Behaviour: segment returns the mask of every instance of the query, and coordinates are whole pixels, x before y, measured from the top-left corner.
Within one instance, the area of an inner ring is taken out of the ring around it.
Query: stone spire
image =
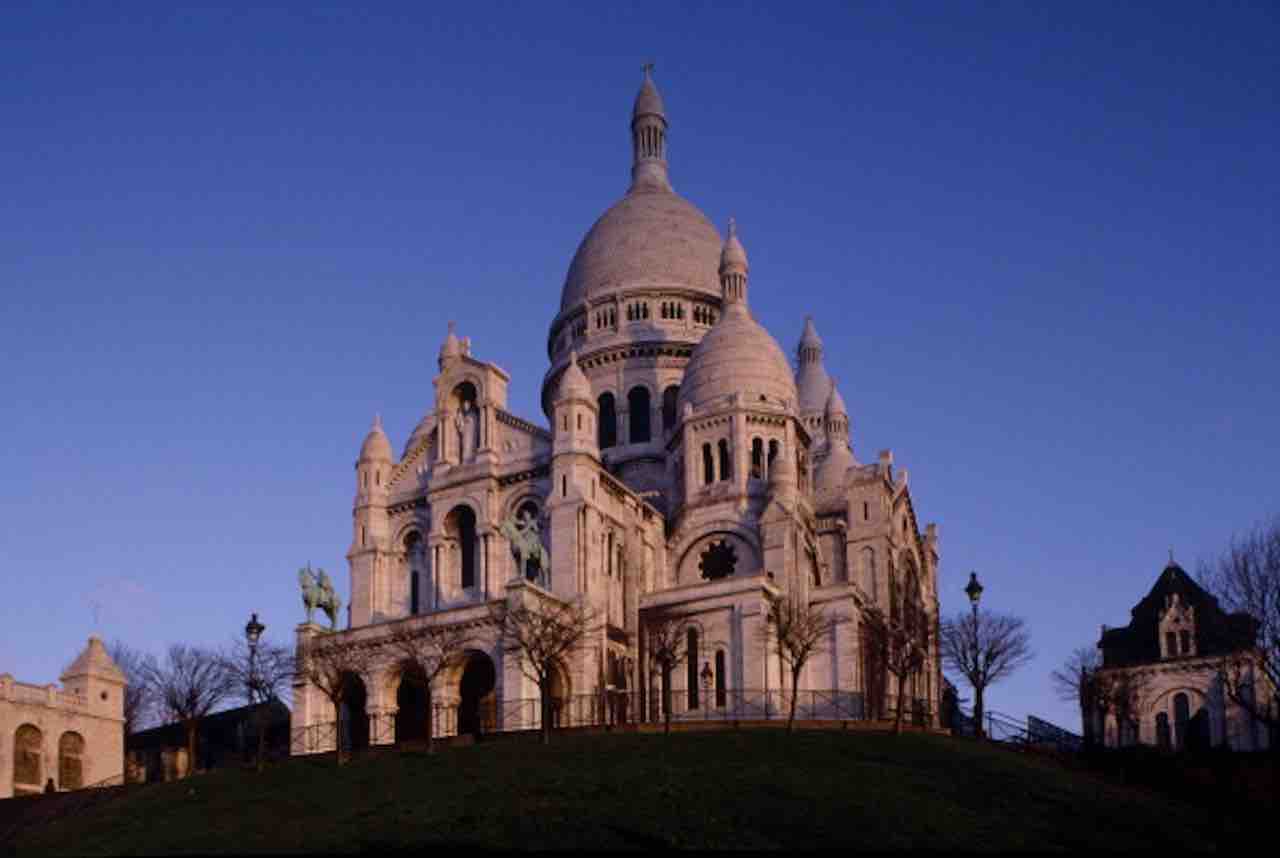
[[[801,338],[797,348],[797,360],[798,364],[797,383],[801,416],[811,431],[821,431],[826,405],[833,386],[824,366],[823,353],[823,343],[816,330],[812,316],[807,316]]]
[[[668,191],[672,189],[669,181],[666,157],[666,140],[667,122],[661,97],[651,76],[653,63],[643,65],[644,77],[634,104],[631,125],[633,146],[632,191]]]
[[[736,221],[730,217],[728,224],[727,236],[722,249],[719,271],[724,307],[726,312],[734,305],[747,306],[747,278],[749,267],[745,250],[736,233]]]
[[[448,332],[439,352],[439,364],[442,369],[447,362],[462,355],[463,351],[461,342],[457,336],[455,331],[456,325],[454,321],[448,321]]]

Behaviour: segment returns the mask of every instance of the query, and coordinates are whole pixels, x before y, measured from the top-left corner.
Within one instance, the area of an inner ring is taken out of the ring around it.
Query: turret
[[[555,456],[570,453],[580,453],[599,461],[599,452],[597,432],[598,406],[592,395],[592,391],[588,380],[578,364],[576,350],[571,353],[569,363],[562,376],[553,404],[553,423],[554,441],[553,452]]]
[[[736,223],[731,217],[728,224],[728,235],[722,249],[719,267],[719,274],[725,311],[728,312],[731,306],[740,304],[744,309],[747,304],[747,282],[749,267],[745,250],[736,233]]]
[[[631,125],[633,144],[632,191],[659,190],[670,191],[665,144],[667,125],[663,103],[651,76],[652,64],[645,64],[642,84],[634,104]]]
[[[86,647],[60,677],[65,690],[82,699],[92,715],[124,721],[124,692],[127,682],[125,675],[111,658],[101,640],[95,636],[91,636]]]
[[[438,365],[442,372],[449,363],[463,355],[464,351],[462,343],[457,336],[455,329],[457,324],[453,321],[449,321],[447,335],[439,350]]]
[[[796,380],[799,397],[799,412],[801,420],[815,441],[823,434],[825,409],[833,385],[824,367],[824,345],[816,330],[812,316],[808,316],[797,349],[798,370]]]
[[[375,415],[373,425],[363,441],[356,465],[357,489],[353,512],[353,530],[352,541],[347,557],[351,565],[351,626],[357,626],[372,622],[377,614],[385,614],[391,609],[385,602],[385,588],[379,588],[376,582],[379,572],[387,569],[389,479],[393,461],[391,444],[382,427],[380,415]]]

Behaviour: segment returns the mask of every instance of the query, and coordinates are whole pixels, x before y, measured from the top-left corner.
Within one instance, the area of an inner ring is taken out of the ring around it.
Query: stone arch
[[[628,443],[649,443],[652,438],[651,426],[652,422],[652,398],[649,388],[643,384],[636,384],[629,391],[627,395],[628,409],[628,422],[629,428]]]
[[[617,401],[614,392],[606,390],[598,395],[597,402],[597,442],[599,449],[603,450],[616,446],[618,442],[617,423]]]
[[[73,731],[67,731],[59,738],[58,753],[58,788],[65,790],[71,790],[78,789],[84,786],[84,764],[85,742],[81,735]]]
[[[403,550],[403,570],[407,580],[408,604],[408,613],[413,616],[420,612],[423,602],[422,596],[424,580],[426,576],[426,544],[420,527],[415,524],[401,529],[396,542]]]
[[[676,578],[679,583],[698,583],[703,581],[698,568],[701,552],[705,550],[705,543],[726,539],[733,540],[734,547],[738,549],[736,565],[733,574],[737,576],[761,573],[762,555],[757,535],[737,521],[723,519],[710,522],[696,531],[680,538],[675,544],[674,556],[678,558],[676,566]]]
[[[471,505],[465,502],[456,503],[445,517],[443,525],[446,534],[457,546],[455,559],[456,565],[455,584],[462,589],[474,588],[478,585],[479,547],[479,539],[478,532],[479,518]]]
[[[429,695],[427,685],[427,679],[420,666],[404,659],[396,665],[395,670],[390,673],[390,679],[394,681],[394,698],[396,703],[395,728],[395,742],[424,740],[426,736],[426,718]]]
[[[363,677],[353,672],[347,672],[342,676],[343,690],[341,733],[338,738],[344,750],[351,751],[360,750],[368,747],[370,738],[368,711],[368,687]]]
[[[14,794],[36,793],[42,791],[45,779],[44,766],[43,733],[37,726],[28,723],[20,725],[16,730],[14,736],[13,769]]]
[[[496,726],[497,671],[493,661],[486,652],[469,648],[463,655],[458,664],[451,672],[454,679],[458,702],[457,717],[457,731],[459,735],[480,733],[492,731]]]

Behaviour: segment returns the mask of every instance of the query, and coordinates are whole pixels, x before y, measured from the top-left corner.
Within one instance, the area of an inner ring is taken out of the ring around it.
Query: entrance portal
[[[402,673],[397,693],[397,712],[395,720],[395,738],[397,743],[407,741],[426,740],[426,715],[427,699],[425,678],[419,669],[406,668]]]
[[[349,751],[361,750],[369,746],[369,720],[366,710],[367,694],[364,682],[356,674],[348,673],[343,680],[346,686],[342,708],[342,733],[341,737],[343,749]]]
[[[496,674],[493,663],[488,656],[481,653],[472,653],[468,659],[461,678],[459,690],[460,700],[458,718],[458,735],[481,733],[495,728],[495,696]]]

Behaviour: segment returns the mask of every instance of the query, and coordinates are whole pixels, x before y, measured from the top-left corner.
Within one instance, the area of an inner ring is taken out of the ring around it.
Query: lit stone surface
[[[434,727],[442,736],[474,729],[524,730],[538,723],[537,690],[497,633],[488,611],[493,605],[582,600],[598,618],[583,647],[564,660],[554,693],[570,713],[598,712],[601,695],[636,692],[652,704],[657,694],[644,636],[658,618],[678,615],[694,623],[693,674],[681,668],[672,679],[674,696],[692,715],[727,713],[710,689],[777,702],[785,673],[762,639],[769,605],[782,595],[845,620],[805,670],[800,687],[826,695],[821,717],[853,716],[850,707],[892,702],[886,679],[862,645],[864,617],[874,608],[890,614],[890,597],[916,602],[932,624],[937,622],[938,529],[918,526],[907,482],[886,450],[875,464],[863,465],[852,454],[848,408],[822,366],[822,343],[811,320],[802,335],[798,378],[780,344],[751,316],[748,252],[731,221],[725,240],[699,209],[672,192],[667,173],[665,109],[647,70],[631,117],[632,183],[628,193],[594,224],[573,257],[547,340],[549,364],[540,389],[545,426],[507,411],[508,376],[450,327],[439,349],[433,396],[397,462],[380,424],[368,433],[358,455],[350,549],[350,626],[332,640],[368,648],[376,657],[359,678],[371,744],[392,742],[411,708],[390,636],[435,625],[464,625],[472,636],[466,661],[435,680],[432,698],[446,708]],[[295,754],[331,749],[333,712],[325,696],[304,682],[294,688]],[[907,692],[936,717],[940,680],[936,646]],[[327,633],[316,625],[298,627],[299,646]],[[549,568],[521,568],[518,557],[540,557]],[[542,539],[544,552],[530,551],[529,533]]]

